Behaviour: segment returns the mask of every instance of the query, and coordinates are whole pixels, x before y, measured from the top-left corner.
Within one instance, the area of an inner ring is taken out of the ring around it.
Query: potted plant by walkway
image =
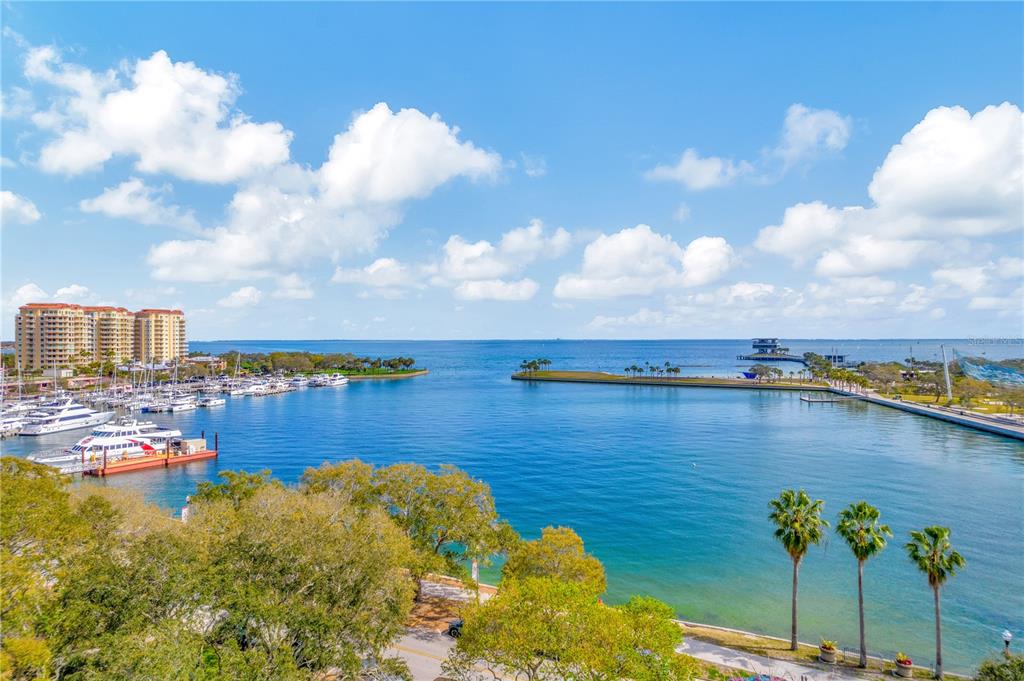
[[[819,647],[820,652],[819,657],[820,660],[827,663],[836,663],[837,642],[835,641],[822,638]]]
[[[912,659],[901,652],[898,652],[895,658],[896,668],[896,674],[899,676],[908,678],[912,677]]]

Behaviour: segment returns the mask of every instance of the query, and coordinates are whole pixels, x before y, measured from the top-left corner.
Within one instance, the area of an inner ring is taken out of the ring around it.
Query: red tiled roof
[[[165,314],[182,315],[184,314],[182,310],[174,309],[142,309],[135,313],[138,314]]]
[[[21,306],[19,309],[82,309],[82,306],[76,304],[58,303],[29,303]]]
[[[117,311],[132,314],[131,311],[126,308],[121,307],[107,306],[85,306],[83,309],[86,311]]]

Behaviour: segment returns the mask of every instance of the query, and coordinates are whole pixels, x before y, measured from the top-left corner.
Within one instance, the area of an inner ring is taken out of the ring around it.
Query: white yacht
[[[193,410],[197,409],[197,402],[195,396],[190,394],[183,394],[172,397],[172,398],[167,405],[167,411],[174,412]]]
[[[93,429],[89,435],[79,440],[75,445],[61,451],[33,455],[26,458],[35,462],[58,467],[82,461],[96,461],[101,459],[105,452],[108,461],[112,461],[158,453],[164,449],[169,441],[181,437],[181,430],[163,428],[154,423],[126,419],[117,423],[101,425]]]
[[[0,438],[10,436],[17,435],[26,422],[21,417],[15,416],[3,416],[0,420]]]
[[[226,399],[210,395],[204,395],[197,400],[196,404],[200,407],[208,407],[221,406],[226,404]]]
[[[33,436],[49,434],[104,424],[114,417],[114,411],[99,412],[78,403],[71,399],[66,399],[55,405],[44,407],[37,411],[31,412],[25,417],[26,423],[18,433],[23,436]]]
[[[319,374],[310,380],[310,385],[316,387],[334,387],[346,385],[350,380],[342,374]]]

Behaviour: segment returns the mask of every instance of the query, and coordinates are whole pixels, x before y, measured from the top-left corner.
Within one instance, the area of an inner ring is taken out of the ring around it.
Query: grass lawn
[[[974,400],[970,407],[964,408],[975,412],[990,414],[1001,414],[1020,413],[1020,409],[1011,410],[1009,406],[1000,401],[984,398],[979,398]],[[934,395],[923,395],[900,393],[888,393],[882,395],[885,397],[894,398],[896,394],[900,395],[903,401],[929,405],[937,405],[941,406],[945,405],[946,400],[944,394],[937,403]],[[955,401],[953,407],[962,408],[958,401]]]

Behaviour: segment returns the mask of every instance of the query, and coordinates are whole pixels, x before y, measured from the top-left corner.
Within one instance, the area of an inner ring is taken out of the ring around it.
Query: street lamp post
[[[1008,657],[1010,656],[1010,644],[1013,637],[1012,633],[1008,630],[1004,630],[1002,634],[1002,638],[1004,642],[1004,655]]]

